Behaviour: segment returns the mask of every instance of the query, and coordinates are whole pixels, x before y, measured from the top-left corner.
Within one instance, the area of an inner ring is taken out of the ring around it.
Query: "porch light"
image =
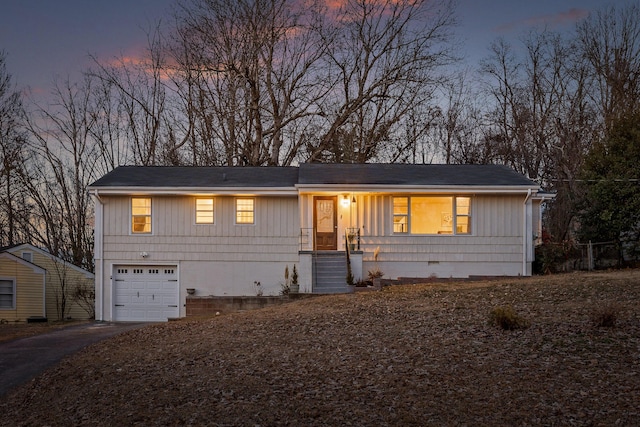
[[[343,195],[343,197],[341,201],[341,205],[346,208],[347,206],[348,208],[351,202],[350,197],[349,199],[348,195]]]

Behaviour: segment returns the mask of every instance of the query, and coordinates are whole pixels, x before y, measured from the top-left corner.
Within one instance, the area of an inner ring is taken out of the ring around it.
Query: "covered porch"
[[[358,219],[358,196],[354,193],[324,193],[302,194],[300,200],[301,224],[299,244],[300,274],[306,277],[312,293],[348,293],[354,290],[353,284],[363,279],[363,268],[362,233]]]

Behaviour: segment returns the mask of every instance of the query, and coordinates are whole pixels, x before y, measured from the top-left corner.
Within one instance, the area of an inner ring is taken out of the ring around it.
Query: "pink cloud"
[[[502,33],[503,32],[508,32],[518,28],[536,26],[547,25],[551,27],[557,27],[575,23],[587,17],[589,13],[587,9],[571,8],[571,9],[554,14],[542,15],[533,17],[518,21],[508,23],[494,28],[494,31]]]

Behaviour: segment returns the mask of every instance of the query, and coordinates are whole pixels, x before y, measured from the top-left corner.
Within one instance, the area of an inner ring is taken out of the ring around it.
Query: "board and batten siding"
[[[360,198],[361,205],[358,212],[358,220],[361,227],[361,245],[364,252],[363,263],[363,271],[375,268],[373,253],[376,248],[381,248],[377,265],[384,272],[386,277],[426,277],[433,275],[440,277],[462,277],[491,274],[517,275],[521,272],[523,243],[523,203],[526,197],[517,195],[472,195],[472,233],[468,235],[410,235],[393,233],[393,195],[367,195]]]
[[[11,321],[26,321],[29,317],[36,316],[45,316],[44,307],[44,289],[45,271],[28,266],[14,260],[0,258],[0,279],[13,280],[16,285],[15,305],[14,309],[0,309],[0,319]]]
[[[104,228],[103,243],[103,258],[110,261],[102,273],[104,282],[109,287],[112,266],[120,264],[165,264],[178,266],[179,273],[181,317],[185,315],[183,305],[187,287],[196,289],[196,295],[256,295],[255,282],[260,282],[265,295],[277,295],[284,280],[285,265],[291,270],[299,261],[298,257],[300,225],[297,196],[239,196],[255,198],[254,224],[235,224],[235,196],[213,196],[214,200],[214,224],[195,224],[195,196],[152,196],[152,234],[131,234],[130,196],[102,196]],[[110,291],[108,288],[104,300],[106,314],[110,303]]]
[[[197,261],[244,261],[248,260],[265,261],[291,261],[291,253],[297,254],[299,235],[299,219],[297,211],[297,199],[293,197],[255,197],[255,224],[235,224],[235,197],[223,196],[215,196],[215,224],[195,224],[195,197],[159,197],[153,196],[152,201],[152,234],[131,234],[130,197],[104,197],[104,259],[140,260],[140,252],[148,252],[149,260],[160,261],[190,260]]]

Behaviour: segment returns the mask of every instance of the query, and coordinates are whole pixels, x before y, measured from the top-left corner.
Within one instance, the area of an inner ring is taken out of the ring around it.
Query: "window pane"
[[[451,234],[453,231],[453,201],[452,197],[412,197],[410,209],[411,211],[411,234]]]
[[[132,198],[132,215],[151,215],[151,198]]]
[[[469,232],[469,217],[465,216],[458,216],[457,218],[456,229],[456,233],[459,234],[468,234]]]
[[[394,211],[394,215],[398,214],[398,215],[402,214],[406,215],[408,212],[408,198],[406,197],[394,197],[393,200]]]
[[[457,215],[470,215],[470,198],[468,197],[456,197],[456,211]]]
[[[151,233],[151,228],[150,217],[144,216],[134,216],[133,219],[133,226],[132,231],[138,233]]]
[[[254,224],[254,199],[236,199],[236,224]]]
[[[0,295],[0,308],[5,309],[12,309],[13,307],[13,296],[11,295]]]
[[[206,199],[196,199],[196,223],[201,224],[214,224],[214,202],[213,198],[208,198]]]
[[[13,291],[13,281],[9,280],[0,280],[0,294],[8,294],[12,295]]]
[[[196,221],[196,223],[201,224],[213,224],[214,221],[213,212],[197,212]]]

